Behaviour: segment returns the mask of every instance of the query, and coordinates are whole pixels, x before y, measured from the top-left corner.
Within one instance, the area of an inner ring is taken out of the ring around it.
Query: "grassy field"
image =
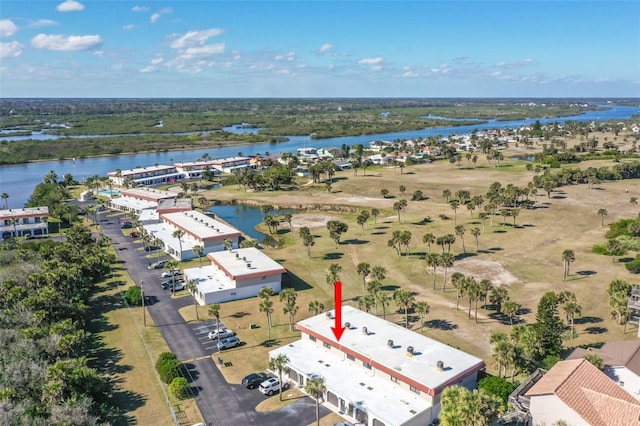
[[[353,171],[336,172],[332,193],[303,186],[300,191],[246,192],[230,187],[213,190],[205,194],[209,199],[250,201],[254,203],[298,207],[313,206],[316,211],[294,214],[292,236],[286,223],[278,230],[281,237],[289,237],[290,243],[278,248],[266,248],[265,253],[282,263],[298,293],[299,319],[309,315],[306,308],[309,301],[316,298],[332,309],[332,287],[324,281],[329,264],[336,263],[343,267],[339,277],[343,283],[345,303],[357,306],[357,299],[366,293],[355,269],[359,261],[385,267],[388,275],[383,284],[386,291],[400,287],[415,291],[417,300],[426,300],[432,308],[423,325],[424,334],[458,347],[484,359],[493,373],[497,369],[491,358],[490,334],[496,330],[509,331],[509,322],[491,310],[480,309],[478,323],[467,318],[467,301],[463,297],[459,311],[455,309],[456,291],[449,284],[446,292],[442,291],[442,270],[438,268],[438,290],[432,290],[433,275],[423,259],[428,249],[421,239],[426,232],[437,236],[453,233],[456,224],[465,226],[465,254],[459,236],[452,248],[457,257],[452,270],[480,278],[488,278],[497,286],[506,286],[512,299],[523,306],[518,321],[534,322],[537,304],[544,291],[574,291],[582,308],[582,316],[576,319],[576,336],[565,341],[566,348],[608,340],[630,339],[636,336],[636,326],[630,326],[626,334],[611,318],[606,290],[612,279],[637,280],[619,263],[592,252],[592,245],[605,241],[606,223],[638,215],[638,207],[630,204],[630,197],[640,196],[640,182],[635,180],[601,183],[590,189],[585,185],[562,186],[549,197],[538,195],[534,209],[521,211],[514,225],[511,217],[504,226],[501,216],[482,224],[476,211],[472,214],[465,208],[454,212],[442,196],[443,190],[467,190],[473,195],[484,195],[493,181],[525,187],[536,173],[527,170],[525,161],[505,161],[495,168],[482,158],[474,167],[463,162],[459,169],[443,161],[404,168],[404,173],[394,168],[370,168],[364,177],[360,170],[356,177]],[[239,334],[248,344],[226,353],[240,371],[224,372],[231,381],[236,381],[247,371],[265,368],[268,349],[285,343],[296,336],[288,331],[287,321],[276,301],[271,342],[266,337],[266,318],[257,310],[258,300],[249,300],[223,304],[222,311],[230,327],[240,327]],[[409,256],[399,256],[386,244],[394,230],[409,230],[412,234]],[[336,213],[327,206],[354,210],[376,208],[383,210],[374,225],[372,217],[364,231],[356,222],[356,214]],[[337,246],[329,239],[325,224],[328,219],[339,219],[349,224],[349,229]],[[296,232],[300,226],[310,226],[316,242],[308,258]],[[566,282],[562,281],[563,270],[562,253],[566,249],[575,250],[576,258]],[[403,197],[399,190],[400,184],[406,187],[407,208],[400,222],[392,204]],[[530,155],[540,151],[540,146],[530,149],[510,147],[503,151],[505,158],[515,155]],[[400,323],[405,319],[392,302],[386,319]],[[581,163],[579,167],[613,166],[613,161],[600,160]],[[609,213],[603,228],[596,211],[605,207]],[[410,327],[421,332],[418,316],[410,315]],[[426,200],[410,201],[414,190],[422,190]],[[470,232],[474,226],[482,229],[477,246]],[[261,325],[257,330],[244,330],[252,321]],[[381,198],[381,188],[389,189],[389,198]],[[600,139],[607,135],[595,134]]]
[[[103,372],[110,375],[117,388],[114,397],[122,413],[117,424],[134,424],[175,425],[165,396],[153,366],[159,354],[169,350],[159,330],[155,328],[152,319],[147,314],[147,327],[144,327],[141,308],[127,308],[122,299],[122,294],[132,283],[126,271],[116,268],[112,278],[108,279],[98,288],[92,304],[94,320],[93,329],[97,345],[92,363]],[[201,417],[194,400],[178,401],[170,400],[179,419],[190,424],[200,421]]]

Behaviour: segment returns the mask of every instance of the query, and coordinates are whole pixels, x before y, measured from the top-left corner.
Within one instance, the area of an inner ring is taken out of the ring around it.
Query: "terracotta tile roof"
[[[602,357],[605,365],[615,367],[624,366],[640,377],[640,340],[627,340],[625,341],[618,341],[605,343],[600,349],[594,348],[585,349],[579,348],[575,350],[569,355],[567,359],[578,359],[583,357],[587,354],[592,353],[596,354]]]
[[[582,359],[560,361],[544,375],[525,395],[529,397],[553,394],[584,419],[589,425],[598,426],[640,425],[640,402],[633,397],[599,370],[587,361]]]

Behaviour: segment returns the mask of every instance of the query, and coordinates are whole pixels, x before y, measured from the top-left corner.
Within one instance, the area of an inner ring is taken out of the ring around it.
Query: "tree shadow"
[[[429,218],[425,218],[418,222],[414,222],[411,224],[417,225],[421,225],[419,226],[426,225],[433,222],[433,219]]]
[[[268,348],[281,345],[280,344],[280,339],[267,339],[255,346],[262,346]]]
[[[400,288],[400,286],[396,285],[386,285],[381,287],[381,290],[388,291],[392,292]]]
[[[590,316],[582,316],[584,317],[579,317],[574,319],[574,324],[578,325],[581,324],[593,324],[602,322],[604,320],[600,317]]]
[[[365,244],[370,242],[367,240],[363,240],[355,238],[355,239],[344,240],[342,243],[344,244],[355,245],[360,245]]]
[[[585,329],[585,333],[588,334],[601,334],[606,333],[608,332],[608,328],[604,327],[592,326],[593,327],[588,327]]]
[[[133,412],[146,404],[147,398],[141,394],[136,392],[125,390],[127,391],[116,391],[112,393],[113,405],[119,408],[119,412],[114,419],[113,423],[117,425],[133,425],[137,424],[134,417],[126,413]]]
[[[477,253],[471,252],[467,252],[465,253],[461,253],[455,256],[455,259],[458,260],[464,260],[464,259],[477,256]]]
[[[444,319],[432,319],[434,320],[429,320],[424,323],[425,326],[432,329],[437,329],[445,331],[449,331],[457,329],[458,325],[451,322],[451,321]]]
[[[389,229],[389,227],[387,226],[377,226],[373,229]],[[384,222],[387,223],[392,223],[390,222]]]
[[[196,366],[192,363],[185,363],[183,364],[184,372],[184,376],[187,380],[190,384],[191,383],[195,381],[199,378],[200,373],[198,371]]]
[[[340,259],[343,257],[344,253],[338,252],[335,252],[331,253],[327,253],[323,255],[322,259],[325,260],[335,260]]]
[[[500,234],[505,233],[508,231],[501,229],[497,229],[492,232],[494,233],[498,233]]]
[[[297,291],[308,290],[313,288],[308,283],[295,274],[289,270],[282,276],[282,288],[292,288]]]
[[[369,235],[384,235],[387,233],[385,232],[373,232]]]
[[[241,312],[237,312],[230,315],[228,316],[236,319],[238,319],[242,318],[246,316],[250,316],[252,314],[242,311]]]
[[[596,271],[586,270],[582,270],[584,271],[579,271],[575,272],[576,277],[573,278],[573,280],[587,278],[593,275],[597,274],[597,272]]]

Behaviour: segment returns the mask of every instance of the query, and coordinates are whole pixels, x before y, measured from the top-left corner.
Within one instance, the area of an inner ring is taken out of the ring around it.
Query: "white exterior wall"
[[[276,289],[275,284],[256,285],[248,287],[235,288],[218,291],[204,294],[202,299],[199,294],[196,294],[196,300],[201,305],[208,305],[216,303],[220,303],[247,298],[256,297],[259,291],[264,287],[272,287],[277,294],[281,290],[279,282]]]
[[[532,396],[530,399],[530,411],[533,421],[533,426],[550,426],[563,419],[568,425],[575,426],[589,426],[589,424],[573,410],[564,403],[555,395],[543,395],[539,396]]]
[[[605,367],[604,373],[615,382],[617,383],[625,390],[633,396],[638,399],[640,399],[640,377],[627,368],[625,367]]]

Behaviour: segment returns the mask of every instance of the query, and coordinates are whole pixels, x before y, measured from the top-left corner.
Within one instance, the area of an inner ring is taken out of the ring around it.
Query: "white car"
[[[177,276],[182,274],[181,273],[178,269],[171,271],[165,271],[161,274],[161,278],[169,278],[173,276]]]
[[[228,337],[234,336],[235,334],[232,330],[226,329],[220,329],[219,331],[215,331],[215,330],[208,333],[208,337],[209,339],[214,340],[224,339]]]
[[[259,391],[266,395],[270,396],[281,391],[281,387],[280,382],[277,378],[272,377],[261,383],[259,387]],[[282,390],[286,390],[289,386],[287,382],[282,385]]]

